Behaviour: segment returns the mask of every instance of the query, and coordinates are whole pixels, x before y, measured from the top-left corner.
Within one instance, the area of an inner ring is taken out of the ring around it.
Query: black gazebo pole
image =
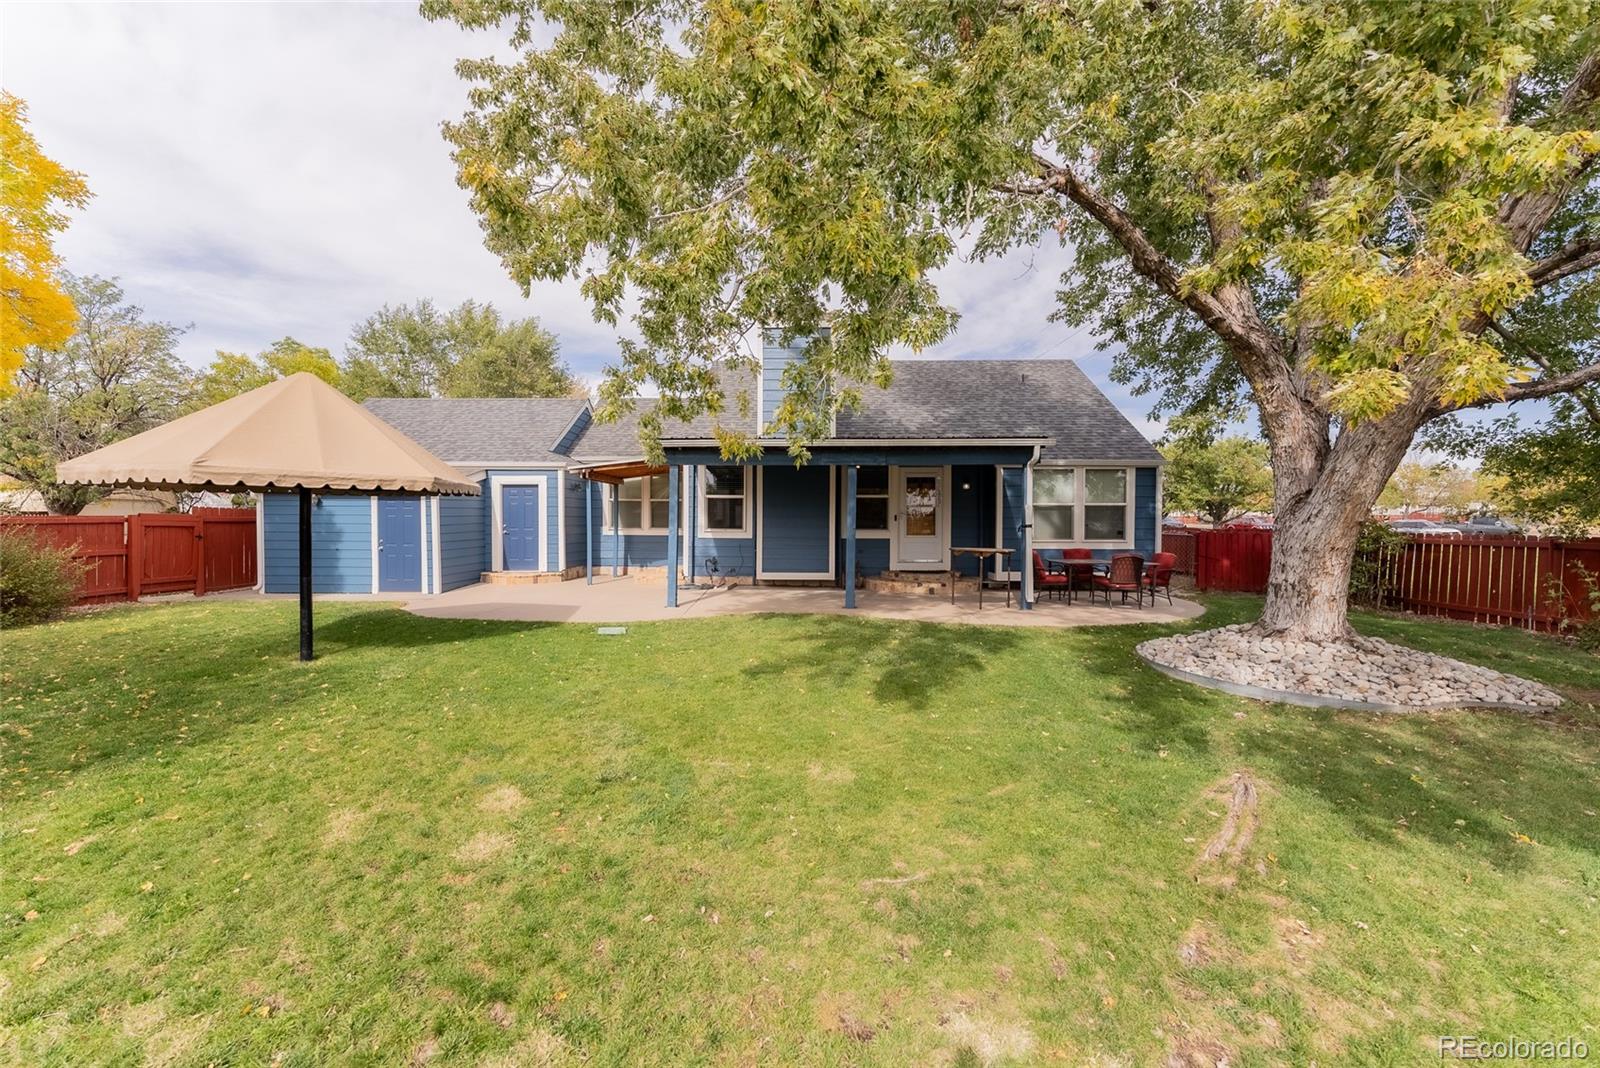
[[[310,489],[302,486],[298,490],[299,504],[298,538],[300,661],[309,661],[313,659],[312,611],[312,531],[311,520],[312,498]]]

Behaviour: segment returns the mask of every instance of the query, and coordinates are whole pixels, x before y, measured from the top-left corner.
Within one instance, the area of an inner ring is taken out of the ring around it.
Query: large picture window
[[[747,534],[749,505],[748,496],[748,469],[732,465],[708,465],[702,469],[700,514],[702,531],[709,535]]]
[[[856,529],[858,534],[889,534],[889,505],[890,495],[888,467],[883,465],[866,465],[857,468]]]

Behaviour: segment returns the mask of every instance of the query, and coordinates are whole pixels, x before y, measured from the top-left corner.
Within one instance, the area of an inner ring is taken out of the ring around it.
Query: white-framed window
[[[626,479],[618,486],[617,503],[620,531],[633,533],[665,533],[668,528],[669,504],[669,480],[666,472],[641,477]],[[607,494],[605,519],[608,530],[613,524],[610,496]]]
[[[1034,539],[1039,546],[1052,547],[1080,545],[1108,548],[1131,548],[1133,539],[1134,469],[1123,467],[1055,467],[1042,465],[1035,468],[1033,481]]]
[[[861,465],[857,470],[856,515],[856,528],[858,536],[888,536],[890,529],[890,485],[889,468],[885,465]]]
[[[1083,525],[1081,539],[1087,542],[1105,542],[1124,543],[1132,540],[1130,500],[1129,472],[1122,468],[1084,468]]]
[[[1033,479],[1034,537],[1040,544],[1059,541],[1064,542],[1077,540],[1076,527],[1076,470],[1071,468],[1037,467]]]
[[[701,468],[698,509],[700,533],[709,536],[749,536],[751,469],[737,465],[707,465]]]

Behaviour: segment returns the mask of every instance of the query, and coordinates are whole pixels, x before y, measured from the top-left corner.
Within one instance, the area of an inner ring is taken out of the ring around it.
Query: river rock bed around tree
[[[1396,645],[1376,638],[1358,636],[1347,642],[1318,642],[1282,639],[1264,634],[1248,623],[1147,641],[1137,647],[1138,653],[1152,664],[1222,684],[1313,698],[1315,703],[1346,702],[1385,707],[1423,709],[1489,705],[1548,710],[1561,704],[1561,697],[1543,685],[1498,671]]]

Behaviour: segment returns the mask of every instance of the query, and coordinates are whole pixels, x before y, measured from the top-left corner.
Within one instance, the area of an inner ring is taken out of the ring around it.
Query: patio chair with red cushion
[[[1142,608],[1143,583],[1142,578],[1144,563],[1142,557],[1134,554],[1120,554],[1112,557],[1107,574],[1095,575],[1094,584],[1096,589],[1106,594],[1108,601],[1111,592],[1120,592],[1123,605],[1129,592],[1136,593],[1138,607]]]
[[[1170,584],[1175,568],[1177,558],[1175,553],[1161,552],[1155,554],[1149,566],[1145,568],[1144,581],[1144,588],[1150,592],[1153,605],[1157,589],[1162,590],[1171,604]]]
[[[1052,571],[1039,551],[1033,550],[1032,555],[1036,590],[1042,595],[1045,591],[1054,591],[1058,597],[1069,589],[1071,582],[1070,575]]]

